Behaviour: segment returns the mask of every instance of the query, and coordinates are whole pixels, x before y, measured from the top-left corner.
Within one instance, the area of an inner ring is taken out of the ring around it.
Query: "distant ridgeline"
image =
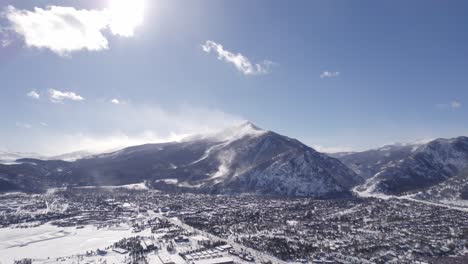
[[[340,153],[327,155],[316,151],[294,139],[261,129],[248,122],[211,135],[193,137],[181,142],[151,144],[129,147],[115,152],[91,156],[73,161],[29,159],[20,159],[10,165],[0,165],[0,192],[13,191],[42,192],[50,188],[70,186],[122,185],[145,182],[148,187],[162,190],[226,194],[254,193],[258,195],[300,197],[333,198],[350,196],[353,189],[371,193],[400,194],[436,186],[456,176],[461,179],[456,182],[462,185],[459,191],[459,196],[466,197],[468,187],[464,187],[465,174],[460,175],[468,166],[468,138],[438,139],[425,144],[413,145],[392,145],[373,150],[353,153]]]

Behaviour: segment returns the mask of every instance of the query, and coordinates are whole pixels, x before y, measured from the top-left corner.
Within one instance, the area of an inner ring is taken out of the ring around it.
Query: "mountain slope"
[[[214,134],[189,138],[187,141],[136,146],[110,153],[92,156],[72,162],[29,160],[19,160],[25,164],[0,167],[0,178],[8,179],[12,183],[17,185],[18,179],[27,179],[22,186],[29,181],[39,184],[39,179],[43,179],[42,188],[70,185],[121,185],[145,181],[151,187],[159,189],[187,190],[197,192],[220,193],[255,193],[265,195],[274,195],[324,197],[348,194],[350,189],[363,181],[362,179],[338,160],[317,152],[296,140],[268,131],[263,130],[248,122],[241,125]]]
[[[356,152],[334,153],[329,156],[335,157],[341,161],[358,174],[365,179],[370,178],[387,167],[394,166],[398,161],[408,157],[417,150],[420,145],[416,144],[396,144],[392,145],[388,145],[375,149],[360,152]]]
[[[411,196],[416,199],[425,200],[438,203],[460,206],[464,207],[468,207],[468,170],[465,170],[453,177],[429,188]]]
[[[252,192],[261,194],[299,196],[327,196],[335,193],[346,192],[353,186],[359,183],[363,180],[337,160],[317,152],[296,140],[285,137],[272,132],[263,132],[255,135],[238,138],[224,142],[214,148],[198,163],[205,164],[217,164],[216,170],[210,173],[208,177],[195,182],[199,186],[212,192],[221,193]]]
[[[96,154],[96,153],[88,151],[83,150],[81,151],[73,151],[75,152],[66,153],[54,156],[50,156],[45,159],[49,160],[57,160],[70,161],[74,161],[85,158],[89,157]]]
[[[400,160],[395,161],[383,168],[372,177],[367,180],[365,184],[359,187],[357,190],[371,192],[380,192],[388,194],[401,194],[408,191],[413,191],[433,186],[442,182],[455,176],[468,167],[468,137],[459,137],[451,139],[438,139],[418,147],[408,156]]]
[[[16,163],[14,162],[18,159],[27,158],[42,158],[44,157],[36,153],[30,153],[12,152],[0,151],[0,164],[9,164]]]

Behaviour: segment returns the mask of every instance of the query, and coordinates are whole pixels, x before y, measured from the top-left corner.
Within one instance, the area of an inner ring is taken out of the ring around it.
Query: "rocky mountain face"
[[[418,192],[412,195],[415,199],[425,200],[433,202],[464,207],[468,207],[468,170],[464,170],[457,175],[449,179],[424,190]]]
[[[194,184],[202,184],[201,187],[217,193],[230,193],[245,192],[272,195],[303,196],[328,196],[348,192],[351,187],[361,183],[362,179],[340,162],[324,154],[319,153],[296,140],[279,135],[273,132],[262,131],[252,136],[247,136],[225,141],[211,149],[206,154],[202,160],[198,161],[204,167],[208,164],[215,164],[215,170],[210,173],[208,177]]]
[[[379,192],[387,194],[400,194],[424,189],[436,185],[449,179],[459,174],[468,167],[468,137],[459,137],[450,139],[438,139],[422,145],[402,148],[396,150],[395,154],[389,153],[388,160],[377,158],[373,160],[370,156],[367,162],[359,163],[360,166],[354,167],[363,177],[368,178],[365,184],[356,189],[359,191],[371,192]],[[349,160],[355,160],[355,157],[348,158],[340,157],[342,161],[352,168],[354,163]],[[386,162],[383,166],[378,162],[382,160]],[[376,173],[375,174],[369,178],[372,173]]]
[[[118,185],[145,182],[152,188],[173,190],[224,194],[253,193],[264,195],[319,197],[335,197],[349,194],[351,188],[363,182],[362,178],[338,160],[318,152],[296,140],[268,131],[263,130],[248,122],[241,125],[210,135],[193,137],[181,142],[142,145],[127,148],[111,153],[96,155],[70,162],[53,160],[24,159],[18,160],[21,164],[7,165],[0,165],[0,186],[11,189],[37,191],[52,187],[72,185]]]
[[[358,174],[365,179],[369,179],[385,168],[395,165],[400,160],[407,158],[414,152],[415,152],[420,145],[414,144],[396,144],[392,145],[386,145],[377,149],[373,149],[361,152],[354,152],[334,153],[329,155],[338,159]]]

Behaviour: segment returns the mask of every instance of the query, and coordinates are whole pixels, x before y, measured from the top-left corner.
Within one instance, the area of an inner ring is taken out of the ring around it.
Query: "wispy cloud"
[[[246,57],[240,53],[236,54],[232,52],[227,50],[220,44],[210,40],[208,40],[202,46],[203,51],[210,54],[212,50],[217,53],[219,60],[224,60],[225,62],[233,64],[239,71],[246,75],[259,75],[266,74],[270,73],[270,68],[274,63],[269,60],[265,60],[260,63],[253,63]]]
[[[104,50],[109,48],[108,39],[104,36],[103,31],[109,29],[112,34],[127,37],[132,37],[136,27],[142,23],[143,17],[143,0],[127,1],[129,0],[114,0],[110,7],[100,10],[95,10],[77,9],[73,7],[51,6],[44,8],[35,7],[33,11],[27,10],[19,10],[12,6],[7,7],[3,15],[10,23],[10,30],[24,37],[25,42],[28,47],[43,48],[49,49],[54,52],[62,56],[68,56],[71,52],[81,50],[97,51]],[[6,38],[2,41],[2,45],[9,44],[10,38]]]
[[[16,126],[20,128],[27,129],[31,129],[32,127],[32,125],[27,123],[20,122],[16,122]]]
[[[457,100],[454,100],[448,103],[440,103],[435,106],[440,109],[458,109],[462,107],[462,103],[461,102]]]
[[[6,38],[2,38],[1,41],[1,45],[2,47],[6,47],[10,45],[12,41],[11,40]]]
[[[63,148],[58,152],[55,150],[47,153],[61,154],[61,153],[78,151],[83,150],[99,153],[118,150],[126,147],[151,143],[172,142],[181,140],[188,135],[180,134],[171,134],[163,137],[152,131],[148,130],[137,134],[130,134],[120,131],[115,132],[107,135],[97,135],[86,133],[81,133],[66,135],[59,135],[55,143],[59,143]],[[52,147],[59,147],[56,145]]]
[[[11,147],[21,151],[34,151],[49,155],[53,155],[81,150],[88,150],[94,152],[98,152],[121,148],[129,146],[150,143],[157,143],[180,140],[190,135],[211,133],[240,123],[244,118],[226,113],[216,109],[201,108],[185,105],[172,107],[168,109],[155,105],[144,105],[127,102],[114,108],[110,103],[97,105],[94,111],[81,111],[73,114],[73,132],[56,129],[61,124],[54,124],[53,130],[51,126],[42,128],[48,132],[32,134],[30,141],[15,143],[6,142],[7,147]],[[53,112],[49,118],[55,118]],[[90,127],[90,123],[99,125]]]
[[[10,31],[4,28],[1,28],[0,26],[0,46],[4,48],[9,46],[12,42],[12,38],[10,34]],[[1,11],[0,13],[0,18],[1,16]]]
[[[120,100],[119,100],[115,98],[114,98],[109,101],[113,104],[120,104],[121,103]]]
[[[450,105],[451,107],[456,109],[457,108],[461,108],[462,106],[461,102],[460,102],[456,100],[455,100],[451,102]]]
[[[32,98],[35,99],[40,99],[40,96],[38,92],[37,94],[37,92],[33,90],[29,92],[28,91],[27,96]]]
[[[61,91],[53,89],[49,89],[49,97],[52,103],[63,103],[64,100],[81,101],[85,100],[83,97],[73,92],[68,91],[66,92]]]
[[[320,78],[329,78],[338,77],[340,74],[340,72],[336,71],[325,71],[320,74]]]

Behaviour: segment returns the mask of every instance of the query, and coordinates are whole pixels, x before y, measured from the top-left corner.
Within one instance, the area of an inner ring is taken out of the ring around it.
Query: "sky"
[[[103,151],[130,145],[177,140],[191,134],[211,132],[248,120],[265,129],[295,138],[320,151],[332,152],[365,150],[396,142],[412,142],[436,138],[468,135],[468,1],[417,1],[374,1],[244,0],[85,0],[81,1],[19,0],[0,0],[0,111],[2,118],[0,125],[0,151],[36,152],[51,155],[80,150]]]

